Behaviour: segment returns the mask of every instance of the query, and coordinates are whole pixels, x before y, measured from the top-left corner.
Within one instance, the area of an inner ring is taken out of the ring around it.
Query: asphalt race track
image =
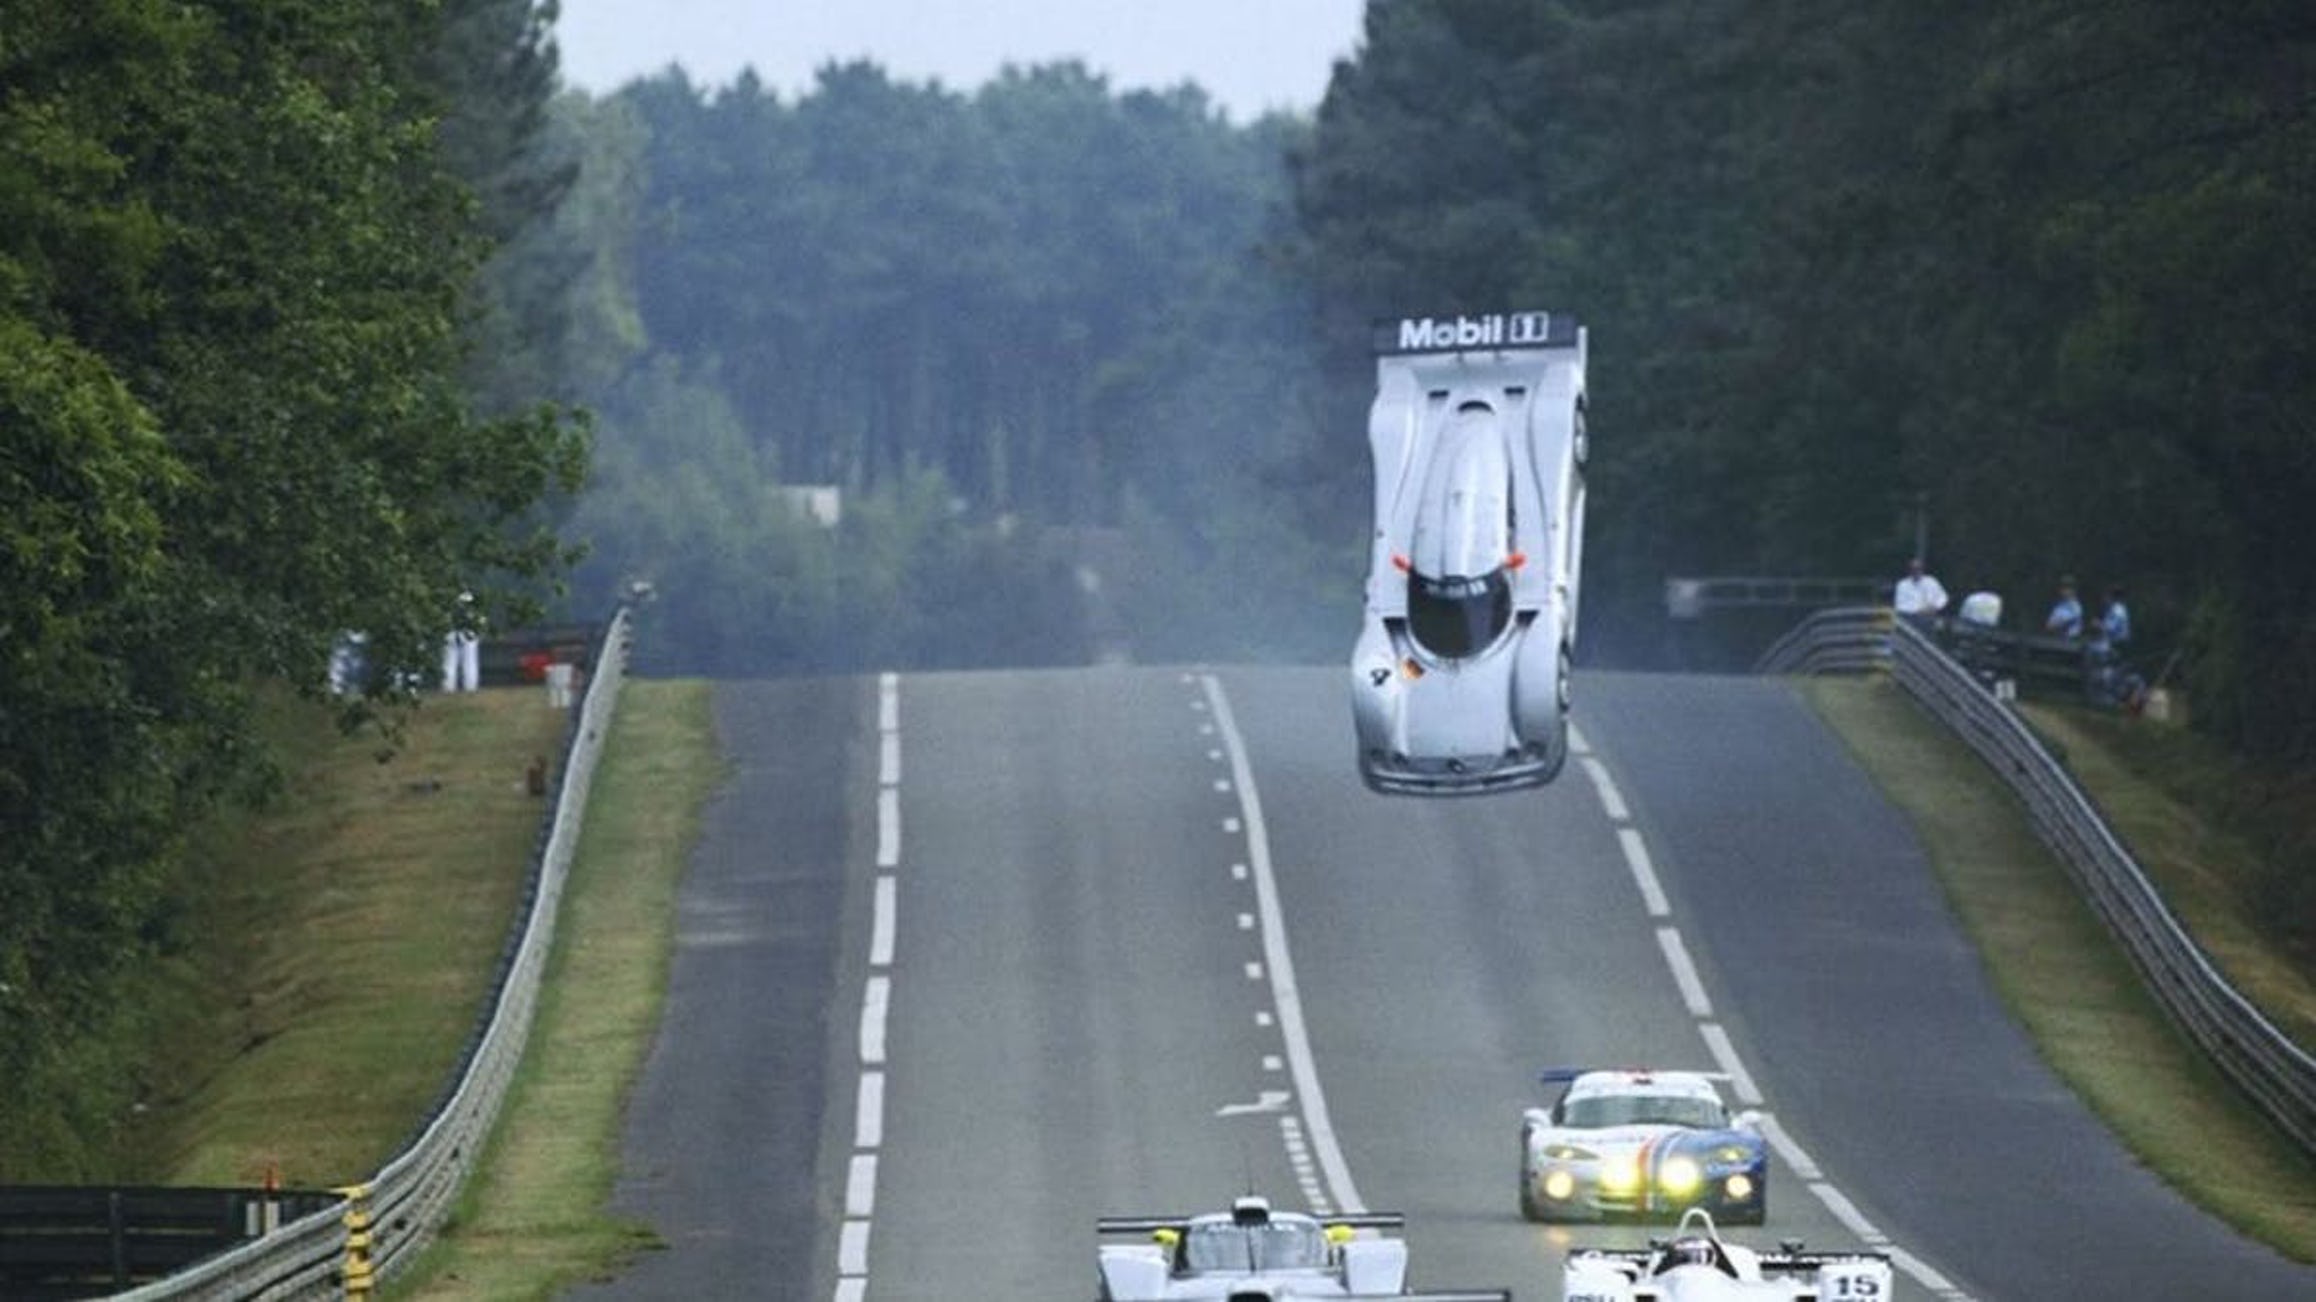
[[[2316,1297],[2316,1274],[2233,1234],[2142,1172],[2042,1065],[1996,1001],[1904,826],[1788,684],[1758,679],[1579,674],[1577,715],[1585,747],[1542,792],[1436,800],[1369,795],[1353,772],[1346,683],[1339,669],[1096,669],[720,686],[718,727],[736,765],[687,879],[667,1019],[632,1107],[618,1205],[656,1224],[672,1247],[586,1295],[965,1302],[1094,1296],[1094,1217],[1211,1210],[1251,1187],[1285,1206],[1406,1212],[1418,1287],[1510,1287],[1521,1300],[1558,1297],[1558,1262],[1570,1243],[1637,1244],[1647,1230],[1532,1227],[1516,1211],[1517,1124],[1544,1066],[1651,1065],[1729,1071],[1727,1092],[1773,1116],[1769,1225],[1732,1238],[1890,1250],[1904,1298]]]

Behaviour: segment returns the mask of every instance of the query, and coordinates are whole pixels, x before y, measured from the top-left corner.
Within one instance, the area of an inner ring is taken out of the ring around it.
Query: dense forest
[[[2032,626],[2058,573],[2130,590],[2145,667],[2187,690],[2198,725],[2247,753],[2303,768],[2316,754],[2316,393],[2316,10],[2296,0],[2032,0],[1928,6],[1885,0],[1378,0],[1317,113],[1234,122],[1195,88],[1120,91],[1077,63],[1015,68],[970,91],[894,80],[872,63],[830,64],[800,97],[664,73],[597,97],[560,86],[549,0],[0,0],[0,1172],[72,1177],[135,1089],[135,973],[174,945],[184,829],[264,785],[251,701],[272,686],[318,694],[333,643],[361,629],[380,672],[347,721],[403,709],[453,619],[593,618],[644,584],[647,670],[730,675],[1139,660],[1338,660],[1353,636],[1368,511],[1366,323],[1399,312],[1542,306],[1591,327],[1594,458],[1583,653],[1592,664],[1645,663],[1663,632],[1662,580],[1672,575],[1896,576],[1920,531],[1948,588],[2006,593],[2012,626]]]
[[[259,790],[268,772],[254,735],[253,699],[269,683],[318,693],[340,632],[365,630],[385,689],[434,665],[443,632],[462,609],[522,619],[565,562],[552,514],[581,481],[586,439],[575,421],[533,401],[477,402],[485,382],[520,383],[478,345],[528,310],[510,290],[494,315],[477,273],[497,239],[549,213],[563,184],[530,145],[556,82],[545,7],[526,0],[449,0],[436,7],[340,0],[209,3],[0,1],[0,1177],[80,1175],[125,1116],[139,1083],[138,979],[175,945],[185,835],[223,801]]]
[[[1586,632],[1594,653],[1645,650],[1667,574],[1897,576],[1925,525],[1930,563],[1951,590],[2004,593],[2011,627],[2037,627],[2060,573],[2081,575],[2089,600],[2120,584],[2139,618],[2138,655],[2189,688],[2199,723],[2254,753],[2303,764],[2316,753],[2316,445],[2316,8],[2289,0],[2013,0],[1928,6],[1899,0],[1588,0],[1551,4],[1400,0],[1369,5],[1362,56],[1340,69],[1295,166],[1297,207],[1320,318],[1339,330],[1412,304],[1533,303],[1575,313],[1592,327],[1594,469]],[[1365,467],[1322,456],[1308,464],[1341,515],[1365,500]],[[1356,420],[1358,363],[1336,349],[1331,426]]]
[[[1289,517],[1276,476],[1306,453],[1319,404],[1306,315],[1276,253],[1288,237],[1286,153],[1303,124],[1285,117],[1234,127],[1195,87],[1118,93],[1076,63],[1011,69],[971,94],[897,82],[869,63],[826,66],[811,91],[786,103],[746,75],[726,88],[699,88],[674,69],[597,102],[569,96],[557,113],[587,161],[572,235],[608,273],[570,317],[587,368],[569,395],[598,415],[598,471],[573,527],[592,547],[578,587],[599,601],[641,578],[657,592],[642,656],[657,671],[736,673],[1081,662],[1125,640],[1139,657],[1330,655],[1345,635],[1358,581]],[[834,487],[842,514],[815,521],[791,489]]]

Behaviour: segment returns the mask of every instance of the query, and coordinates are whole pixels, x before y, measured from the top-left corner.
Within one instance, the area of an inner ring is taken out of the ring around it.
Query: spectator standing
[[[2147,690],[2145,682],[2123,662],[2123,647],[2131,638],[2130,617],[2119,586],[2107,589],[2106,602],[2086,652],[2086,670],[2090,694],[2094,703],[2120,709],[2135,714],[2143,707]]]
[[[446,692],[473,692],[479,689],[479,633],[472,628],[455,627],[445,635],[442,658],[442,690]],[[473,605],[473,595],[469,592],[460,594],[460,603],[462,614]]]
[[[2112,654],[2120,658],[2123,646],[2131,639],[2131,625],[2129,613],[2123,597],[2123,590],[2118,586],[2112,586],[2107,589],[2106,603],[2100,619],[2100,630]]]
[[[1926,572],[1923,558],[1916,557],[1909,560],[1907,574],[1894,585],[1893,605],[1897,615],[1925,625],[1945,609],[1949,600],[1948,594],[1936,577]]]
[[[2084,615],[2072,576],[2061,576],[2058,587],[2058,596],[2046,618],[2044,630],[2047,634],[2079,640],[2083,635]]]

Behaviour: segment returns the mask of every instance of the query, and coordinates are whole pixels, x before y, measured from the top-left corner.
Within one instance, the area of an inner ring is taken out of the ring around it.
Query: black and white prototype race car
[[[1728,1113],[1711,1073],[1633,1069],[1554,1069],[1542,1073],[1542,1082],[1566,1086],[1552,1107],[1527,1109],[1521,1123],[1520,1207],[1527,1220],[1585,1221],[1671,1217],[1701,1207],[1729,1223],[1761,1224],[1766,1214],[1768,1149],[1753,1112]]]
[[[1573,319],[1544,311],[1390,320],[1377,324],[1377,392],[1368,417],[1376,502],[1364,621],[1350,664],[1359,770],[1369,788],[1391,793],[1466,794],[1538,786],[1558,776],[1568,751],[1569,673],[1576,632],[1584,509],[1586,333]]]
[[[1213,1299],[1223,1302],[1281,1302],[1288,1299],[1354,1298],[1433,1302],[1511,1302],[1509,1290],[1416,1292],[1407,1288],[1408,1252],[1404,1239],[1380,1234],[1403,1229],[1403,1217],[1395,1213],[1362,1213],[1320,1217],[1272,1209],[1267,1199],[1252,1195],[1238,1198],[1229,1210],[1189,1216],[1109,1217],[1096,1222],[1100,1236],[1138,1235],[1146,1241],[1132,1244],[1103,1244],[1098,1247],[1099,1302],[1164,1302],[1175,1299]]]
[[[1562,1302],[1842,1302],[1848,1298],[1877,1302],[1892,1296],[1893,1276],[1888,1254],[1875,1251],[1813,1253],[1790,1241],[1774,1252],[1756,1250],[1722,1240],[1709,1215],[1699,1208],[1685,1214],[1674,1239],[1656,1241],[1646,1249],[1572,1249],[1565,1260]]]

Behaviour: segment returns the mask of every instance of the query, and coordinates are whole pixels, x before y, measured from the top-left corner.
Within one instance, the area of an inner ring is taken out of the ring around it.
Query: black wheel
[[[1550,1219],[1545,1209],[1536,1197],[1532,1182],[1527,1175],[1523,1172],[1519,1197],[1521,1212],[1524,1220],[1531,1222],[1544,1222]]]

